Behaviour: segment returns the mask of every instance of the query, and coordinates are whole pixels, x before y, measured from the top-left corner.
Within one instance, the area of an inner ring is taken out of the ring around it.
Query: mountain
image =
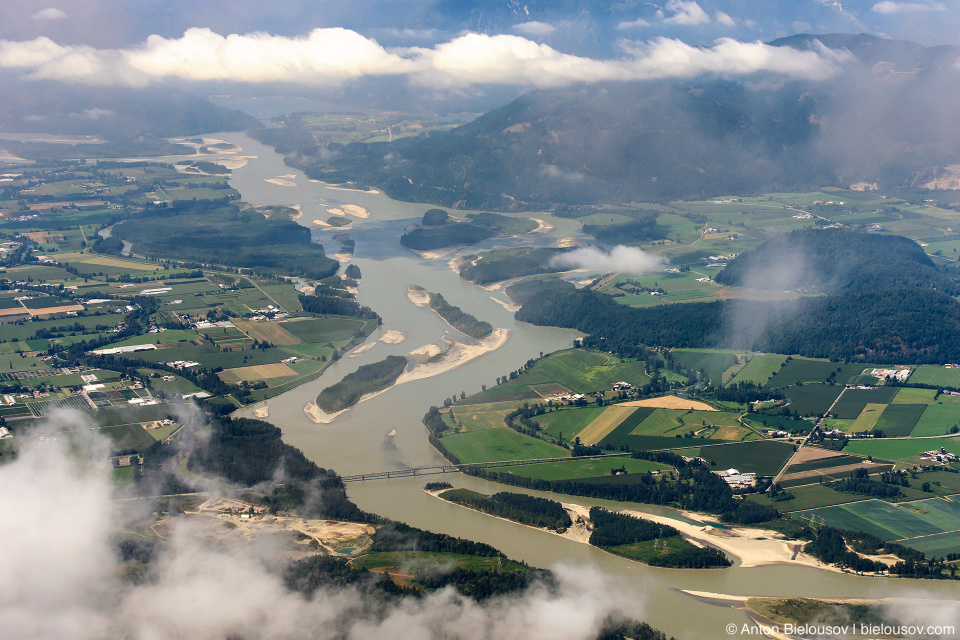
[[[854,55],[837,77],[823,81],[784,81],[782,77],[752,77],[740,80],[706,77],[694,80],[595,84],[563,89],[534,91],[455,130],[387,143],[335,147],[322,158],[301,158],[298,163],[313,177],[378,185],[395,198],[462,208],[531,209],[563,203],[651,201],[836,186],[845,187],[858,182],[876,183],[882,188],[917,186],[936,180],[960,158],[960,114],[949,106],[960,102],[960,88],[953,65],[960,49],[838,34],[787,38],[770,44],[810,49],[828,43]]]
[[[185,136],[218,131],[239,131],[262,126],[255,118],[239,111],[223,108],[191,94],[168,86],[156,85],[140,88],[116,86],[108,87],[91,87],[44,81],[25,80],[4,73],[0,78],[4,88],[4,100],[0,102],[0,131],[82,135],[93,135],[112,140],[128,138]]]

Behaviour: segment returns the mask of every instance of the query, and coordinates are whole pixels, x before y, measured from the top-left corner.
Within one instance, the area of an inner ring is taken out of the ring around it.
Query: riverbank
[[[445,339],[448,345],[447,350],[442,354],[434,354],[440,357],[434,362],[427,361],[417,364],[411,371],[407,371],[400,375],[395,384],[399,385],[404,383],[431,377],[447,372],[462,366],[482,356],[497,350],[509,340],[511,330],[499,328],[493,330],[490,335],[474,344],[467,344],[453,340]]]

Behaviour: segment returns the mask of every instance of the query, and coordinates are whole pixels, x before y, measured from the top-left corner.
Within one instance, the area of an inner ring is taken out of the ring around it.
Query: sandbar
[[[350,353],[348,357],[353,358],[357,357],[376,346],[377,342],[374,341],[369,343],[361,345],[355,349]]]
[[[365,219],[370,217],[370,212],[361,206],[352,204],[342,204],[341,207],[343,211],[352,216]]]
[[[488,297],[492,300],[508,311],[512,313],[516,313],[521,307],[520,305],[512,304],[503,301],[491,296]]]
[[[403,331],[390,329],[384,332],[384,333],[379,340],[385,343],[392,344],[398,344],[403,342],[407,336]]]
[[[294,182],[284,177],[279,177],[275,178],[267,178],[263,181],[279,186],[290,187],[295,187],[298,185]]]
[[[541,233],[545,234],[548,233],[554,229],[553,225],[547,223],[540,219],[534,218],[530,219],[538,223],[538,227],[530,233]]]
[[[578,246],[581,244],[577,238],[573,237],[563,237],[557,243],[558,248],[566,248]]]
[[[375,189],[365,189],[352,188],[326,183],[320,180],[313,179],[309,179],[310,182],[324,184],[329,189],[362,193],[375,194],[381,193]]]
[[[407,296],[410,301],[418,307],[429,308],[429,292],[422,289],[416,289],[411,286],[408,287]]]
[[[269,408],[266,404],[264,406],[256,408],[252,411],[254,417],[259,418],[267,418],[269,413]]]
[[[330,414],[323,411],[314,401],[309,401],[304,408],[304,412],[311,421],[317,424],[327,424],[333,421],[338,416],[349,409],[346,409]]]
[[[507,329],[497,328],[488,336],[476,344],[465,344],[459,341],[449,340],[447,351],[435,362],[426,362],[417,364],[411,371],[406,371],[399,376],[396,382],[398,384],[431,377],[450,371],[501,347],[508,341],[511,331]]]

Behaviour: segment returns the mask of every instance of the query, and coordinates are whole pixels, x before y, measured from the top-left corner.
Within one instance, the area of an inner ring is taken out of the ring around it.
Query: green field
[[[946,435],[953,426],[960,426],[960,405],[950,404],[930,404],[926,408],[909,435],[914,437]],[[901,393],[906,390],[902,388]]]
[[[826,382],[831,374],[835,374],[835,380],[838,385],[843,385],[860,376],[863,371],[874,366],[867,364],[843,364],[821,360],[816,360],[794,357],[785,364],[769,382],[767,386],[783,387],[794,385],[799,382],[807,383],[812,382]]]
[[[513,409],[487,410],[479,411],[467,404],[461,411],[461,407],[453,407],[445,413],[445,420],[460,431],[473,431],[504,427],[504,417]]]
[[[788,408],[802,416],[819,416],[826,412],[844,389],[844,387],[838,385],[816,384],[806,384],[802,386],[790,387],[784,391],[790,402]],[[857,418],[856,413],[852,418]]]
[[[703,370],[713,383],[718,386],[722,383],[724,371],[737,364],[737,352],[724,350],[704,349],[674,349],[672,352],[676,360],[688,368],[697,371]]]
[[[882,404],[868,403],[857,418],[848,427],[842,430],[848,433],[853,433],[864,432],[873,430],[884,411],[890,405]]]
[[[561,410],[547,413],[541,416],[537,416],[535,420],[539,422],[544,432],[555,439],[562,439],[567,442],[571,442],[587,425],[605,410],[601,407],[566,407]]]
[[[901,388],[892,401],[893,404],[934,404],[936,401],[936,390],[932,389],[908,388]]]
[[[868,403],[879,404],[886,404],[891,402],[899,389],[892,387],[880,387],[873,389],[846,389],[843,394],[834,405],[831,413],[840,419],[856,419]]]
[[[922,404],[890,404],[884,410],[876,422],[876,428],[884,432],[887,437],[909,436],[928,405]]]
[[[794,451],[794,445],[774,440],[760,440],[740,443],[733,443],[714,446],[701,446],[700,456],[711,463],[711,468],[718,470],[730,468],[735,468],[742,472],[753,472],[763,476],[775,476],[792,455]]]
[[[638,407],[600,442],[600,445],[604,447],[611,446],[615,448],[621,448],[632,450],[643,449],[642,445],[638,444],[635,436],[630,435],[636,427],[652,414],[654,410],[650,407]]]
[[[946,498],[936,498],[893,504],[878,500],[868,500],[849,504],[802,511],[795,514],[817,523],[844,529],[852,529],[875,535],[886,541],[895,541],[906,546],[917,548],[924,547],[925,552],[942,555],[960,550],[960,538],[956,535],[960,528],[960,496],[950,496]]]
[[[931,365],[922,365],[917,367],[909,379],[909,383],[918,384],[925,384],[960,389],[960,368],[949,368]]]
[[[764,385],[772,377],[773,373],[781,371],[781,365],[786,362],[786,356],[778,354],[759,354],[751,357],[745,366],[737,373],[732,377],[728,383],[738,383],[744,381],[753,382],[760,385]]]
[[[859,501],[865,499],[864,497],[835,491],[824,485],[816,484],[786,488],[795,498],[790,500],[781,502],[774,502],[765,494],[750,494],[747,498],[761,504],[773,506],[782,512],[787,513]]]
[[[960,455],[960,437],[956,438],[917,438],[890,440],[885,439],[853,440],[845,447],[844,452],[864,456],[872,456],[880,459],[904,462],[911,464],[919,464],[919,454],[925,451],[943,448],[948,452]]]
[[[281,323],[281,327],[305,342],[318,343],[335,342],[348,340],[358,331],[364,327],[365,321],[360,319],[336,316],[331,316],[326,318],[289,321]]]
[[[442,445],[462,463],[565,457],[571,455],[568,450],[536,438],[524,435],[508,428],[499,428],[448,435],[442,438]]]
[[[508,468],[503,470],[513,475],[521,476],[545,480],[557,480],[602,477],[611,476],[611,469],[625,468],[628,474],[645,473],[649,471],[665,471],[673,468],[667,465],[621,456],[602,459],[595,459],[536,464]]]

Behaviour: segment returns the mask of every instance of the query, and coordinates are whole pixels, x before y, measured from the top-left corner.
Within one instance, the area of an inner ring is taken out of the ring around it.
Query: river
[[[446,264],[447,258],[425,260],[398,245],[404,227],[420,217],[429,206],[394,201],[379,193],[344,190],[308,180],[301,172],[284,165],[281,155],[241,133],[216,135],[243,148],[242,156],[252,156],[246,165],[233,171],[232,184],[247,202],[300,206],[304,214],[298,222],[310,228],[332,255],[337,249],[326,232],[314,230],[313,219],[327,220],[327,208],[349,203],[362,206],[372,214],[366,219],[354,219],[352,235],[356,242],[354,261],[362,271],[359,299],[383,316],[383,328],[368,339],[375,340],[387,329],[402,330],[408,337],[400,344],[379,343],[358,357],[340,359],[321,378],[268,401],[269,421],[282,428],[284,441],[301,449],[312,461],[346,475],[443,461],[430,445],[420,420],[430,405],[462,391],[470,394],[522,365],[528,358],[569,346],[577,334],[566,330],[530,326],[513,320],[512,314],[490,299],[491,294],[506,300],[501,291],[488,292],[459,278]],[[960,600],[960,583],[871,578],[785,565],[717,570],[680,570],[651,568],[545,532],[486,516],[436,499],[421,491],[424,482],[445,478],[457,485],[490,494],[505,487],[460,474],[349,483],[349,495],[361,508],[420,527],[491,544],[512,557],[543,568],[563,563],[599,573],[632,602],[627,612],[682,640],[724,637],[727,623],[743,624],[747,619],[738,611],[702,604],[676,590],[687,589],[745,595],[846,597],[913,597]],[[504,347],[445,374],[400,385],[359,404],[329,424],[315,424],[306,417],[302,408],[322,390],[359,366],[439,341],[450,328],[430,310],[416,307],[405,296],[411,283],[443,294],[452,304],[513,333]],[[576,221],[552,219],[551,238],[579,235]],[[632,509],[676,515],[668,509],[633,504]],[[297,186],[281,186],[264,180],[283,176]],[[622,503],[577,499],[582,503],[624,507]],[[394,428],[398,432],[392,444],[384,436]],[[529,491],[563,501],[570,498]],[[494,240],[480,248],[505,244]],[[240,414],[252,417],[250,408]]]

